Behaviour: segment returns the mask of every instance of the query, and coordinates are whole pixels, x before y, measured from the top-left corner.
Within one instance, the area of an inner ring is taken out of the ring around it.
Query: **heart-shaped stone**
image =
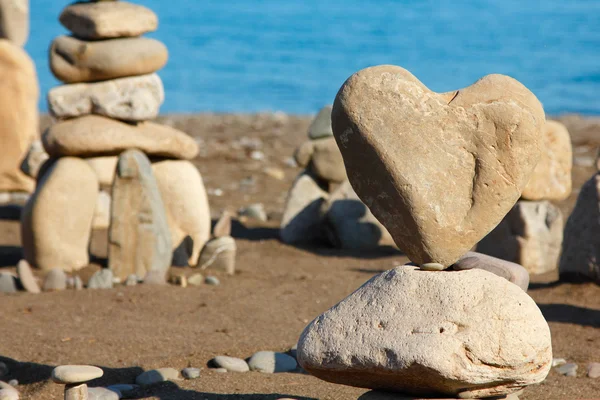
[[[542,105],[530,91],[515,79],[501,75],[488,75],[467,88],[446,93],[437,93],[430,90],[409,72],[400,67],[385,65],[364,69],[351,76],[342,86],[335,99],[332,114],[333,133],[342,153],[350,181],[357,194],[389,231],[400,249],[416,264],[437,263],[449,267],[498,224],[518,199],[540,157],[541,133],[545,120]]]

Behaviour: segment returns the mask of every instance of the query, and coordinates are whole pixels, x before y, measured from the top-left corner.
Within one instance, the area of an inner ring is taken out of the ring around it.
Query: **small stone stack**
[[[48,92],[48,109],[57,121],[42,136],[43,145],[50,158],[39,171],[37,190],[27,205],[22,219],[24,251],[26,259],[34,266],[47,270],[58,266],[69,272],[84,267],[89,262],[88,247],[91,229],[109,230],[109,265],[118,279],[124,280],[131,274],[143,275],[151,270],[165,270],[170,266],[173,251],[184,251],[189,265],[196,265],[201,249],[210,236],[210,217],[207,198],[202,179],[196,168],[188,160],[198,155],[198,145],[191,137],[173,128],[147,121],[156,117],[164,98],[162,83],[156,72],[166,64],[168,56],[167,48],[159,41],[139,36],[157,29],[159,19],[149,8],[122,1],[72,3],[63,10],[59,20],[73,35],[56,37],[50,48],[50,67],[54,75],[65,84]]]
[[[26,43],[29,32],[29,2],[25,0],[0,0],[0,120],[2,124],[0,131],[0,206],[11,204],[22,205],[24,200],[34,189],[35,181],[26,175],[20,170],[20,166],[32,141],[38,136],[38,108],[39,90],[37,77],[34,63],[22,48]]]
[[[357,194],[388,230],[399,247],[414,262],[376,275],[353,293],[310,323],[300,337],[297,350],[298,363],[309,373],[327,381],[382,391],[398,392],[398,398],[515,398],[526,386],[543,382],[552,366],[551,331],[540,310],[526,292],[529,276],[522,266],[468,251],[504,218],[519,198],[538,162],[545,118],[542,106],[534,94],[514,79],[501,75],[488,75],[469,87],[446,93],[434,93],[404,68],[387,65],[364,69],[351,76],[339,90],[332,111],[333,133],[342,153],[349,178]]]
[[[571,193],[572,146],[569,132],[563,124],[547,119],[543,132],[542,156],[531,178],[522,193],[521,198],[497,227],[478,243],[477,251],[522,265],[531,274],[540,274],[557,269],[563,237],[564,218],[559,208],[550,201],[564,201]]]
[[[294,157],[298,165],[304,168],[294,182],[289,192],[281,224],[280,237],[286,243],[293,244],[319,242],[346,249],[370,249],[382,245],[393,245],[393,240],[385,228],[359,199],[348,180],[342,156],[334,137],[331,125],[331,114],[332,106],[328,105],[321,109],[309,127],[308,134],[309,139],[296,150]]]

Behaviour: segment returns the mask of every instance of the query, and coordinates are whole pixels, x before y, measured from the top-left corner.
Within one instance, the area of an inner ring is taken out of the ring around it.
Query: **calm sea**
[[[280,111],[305,114],[312,113],[333,100],[337,91],[346,78],[359,69],[376,64],[395,64],[407,68],[433,90],[446,91],[463,87],[490,73],[502,73],[515,77],[531,89],[543,103],[548,114],[568,113],[600,114],[600,0],[404,0],[145,0],[140,2],[158,13],[160,21],[158,32],[148,35],[164,42],[170,50],[170,61],[160,73],[167,92],[162,112],[235,112]],[[58,83],[48,70],[47,49],[53,37],[66,32],[57,20],[61,10],[69,2],[61,0],[31,0],[31,35],[26,48],[36,62],[42,90],[41,108],[45,110],[45,93]]]

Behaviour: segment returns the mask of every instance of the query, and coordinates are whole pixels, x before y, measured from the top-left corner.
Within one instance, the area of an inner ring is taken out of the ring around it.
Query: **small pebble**
[[[53,369],[52,374],[53,382],[65,384],[78,383],[83,383],[103,376],[103,370],[95,366],[81,365],[62,365],[64,366],[59,366]]]
[[[258,161],[262,161],[265,159],[265,155],[262,151],[256,150],[255,150],[250,153],[250,157],[254,160]]]
[[[567,363],[566,359],[562,358],[553,358],[552,363],[552,367],[554,367],[562,365]]]
[[[593,363],[588,364],[587,369],[587,376],[590,378],[600,378],[600,363],[595,362]]]
[[[146,371],[139,375],[136,379],[136,384],[143,386],[165,381],[170,380],[181,380],[180,376],[179,371],[173,368],[161,368],[157,369]]]
[[[578,365],[574,363],[567,363],[556,368],[557,372],[562,375],[569,377],[576,377],[576,373],[578,368]]]
[[[0,272],[0,293],[13,293],[17,292],[16,280],[15,278],[12,274],[5,272]]]
[[[195,379],[200,377],[200,369],[196,368],[188,367],[189,368],[184,368],[181,372],[182,376],[186,379]]]
[[[297,168],[298,166],[297,162],[296,162],[295,158],[291,157],[289,157],[285,159],[284,162],[285,165],[290,168]]]
[[[292,357],[286,354],[269,351],[261,351],[256,353],[249,359],[248,363],[250,370],[268,373],[290,372],[295,370],[297,366],[296,360]]]
[[[214,358],[209,362],[209,366],[216,368],[223,368],[231,372],[248,372],[250,369],[248,365],[245,360],[239,358],[226,356],[218,356]]]
[[[217,286],[220,285],[220,282],[218,278],[214,276],[207,276],[205,280],[205,283],[209,285]]]
[[[56,291],[65,290],[67,282],[67,277],[65,273],[62,269],[58,268],[54,268],[49,271],[44,281],[43,288],[44,291]]]
[[[31,293],[40,293],[41,291],[38,283],[32,271],[30,264],[25,260],[23,259],[18,262],[17,269],[17,274],[19,278],[21,283],[25,290]]]
[[[125,281],[125,286],[136,286],[138,283],[138,279],[137,275],[133,274],[132,274],[128,276]]]
[[[240,209],[238,212],[239,216],[243,216],[261,221],[267,221],[267,216],[266,212],[262,203],[256,203]]]
[[[101,387],[92,387],[88,389],[88,400],[120,400],[122,396],[121,392],[117,390],[112,390],[107,388]]]
[[[436,263],[426,263],[421,265],[420,264],[420,269],[427,271],[440,271],[444,270],[444,266],[442,264]]]
[[[190,275],[187,280],[188,280],[188,284],[192,286],[199,286],[203,285],[204,281],[204,279],[203,275],[199,273],[195,273],[195,274]]]
[[[13,379],[9,381],[8,384],[14,387],[16,387],[20,384],[19,383],[17,379]]]
[[[88,282],[88,289],[109,289],[113,288],[113,281],[114,275],[111,269],[103,268],[92,275],[92,276]]]
[[[282,180],[285,179],[285,173],[282,169],[274,167],[266,167],[263,171],[266,175],[273,178],[278,180]]]

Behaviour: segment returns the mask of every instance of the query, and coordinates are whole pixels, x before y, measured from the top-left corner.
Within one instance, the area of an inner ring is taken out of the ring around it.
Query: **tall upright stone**
[[[5,191],[12,192],[17,191],[32,192],[35,181],[20,170],[21,163],[25,157],[31,144],[38,133],[38,105],[39,91],[37,77],[34,64],[28,55],[21,48],[7,40],[0,39],[0,120],[2,124],[0,131],[0,192]]]
[[[112,189],[111,218],[109,230],[109,267],[116,276],[124,280],[133,273],[142,278],[150,271],[159,271],[155,273],[166,273],[171,264],[172,252],[171,238],[163,201],[153,174],[151,165],[146,155],[138,150],[129,150],[120,155],[115,178]]]

